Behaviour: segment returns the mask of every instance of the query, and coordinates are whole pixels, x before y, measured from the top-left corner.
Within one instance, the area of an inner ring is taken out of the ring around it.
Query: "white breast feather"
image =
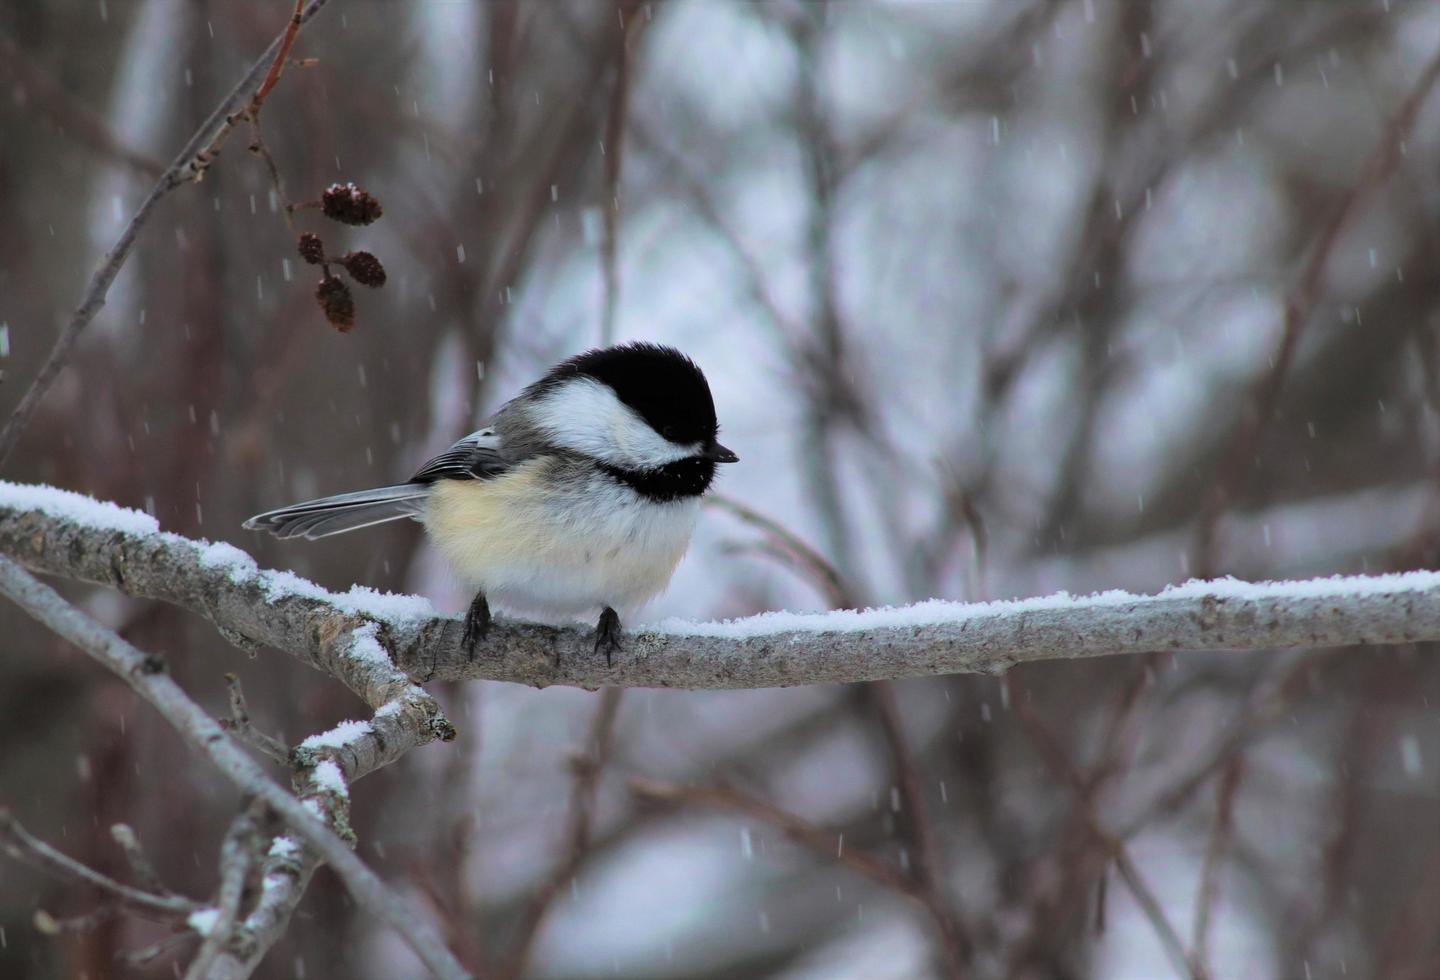
[[[598,472],[585,485],[557,493],[540,478],[549,461],[538,457],[495,479],[443,481],[434,484],[424,520],[433,540],[459,576],[502,606],[530,614],[574,615],[611,606],[625,617],[664,589],[685,551],[699,515],[698,497],[662,503],[647,500]]]

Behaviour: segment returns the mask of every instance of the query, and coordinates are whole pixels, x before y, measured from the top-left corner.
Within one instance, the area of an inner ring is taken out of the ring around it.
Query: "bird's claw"
[[[473,661],[477,644],[487,636],[491,623],[491,615],[487,600],[483,592],[478,592],[472,602],[465,617],[462,644],[466,652],[468,660]]]
[[[605,607],[596,626],[595,653],[599,654],[603,650],[606,660],[607,668],[613,666],[613,654],[622,649],[620,640],[622,631],[618,615],[611,607]]]

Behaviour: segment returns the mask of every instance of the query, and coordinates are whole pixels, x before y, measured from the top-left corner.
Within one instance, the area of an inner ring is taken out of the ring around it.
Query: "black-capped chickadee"
[[[243,524],[281,537],[316,539],[406,517],[418,520],[457,574],[478,590],[465,620],[464,644],[471,655],[491,624],[487,596],[516,611],[566,616],[601,609],[594,648],[609,656],[619,645],[619,610],[631,613],[664,589],[686,549],[698,517],[700,498],[711,485],[717,464],[737,461],[737,455],[717,442],[718,426],[711,392],[702,370],[680,351],[646,342],[588,351],[564,361],[503,406],[484,426],[430,460],[406,483],[321,498],[257,515]]]

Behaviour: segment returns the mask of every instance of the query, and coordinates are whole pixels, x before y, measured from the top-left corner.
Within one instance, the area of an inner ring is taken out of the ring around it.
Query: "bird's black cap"
[[[718,427],[712,395],[703,371],[688,356],[673,348],[644,341],[586,351],[557,365],[535,387],[542,389],[555,386],[576,375],[594,378],[610,387],[622,403],[633,409],[658,433],[668,440],[680,444],[700,443],[715,450],[715,461],[731,461],[735,455],[715,443]]]

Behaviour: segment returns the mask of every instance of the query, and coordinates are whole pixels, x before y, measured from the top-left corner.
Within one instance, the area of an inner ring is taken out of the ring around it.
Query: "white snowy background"
[[[332,1],[296,49],[319,63],[288,72],[264,111],[265,134],[293,200],[352,179],[383,201],[385,218],[359,230],[298,214],[334,251],[363,246],[386,262],[388,285],[358,292],[354,333],[327,328],[260,166],[237,136],[203,182],[168,199],[4,476],[66,487],[152,513],[162,529],[229,543],[341,592],[356,584],[427,596],[444,612],[469,600],[411,526],[390,526],[313,544],[262,539],[238,527],[248,514],[298,499],[402,479],[557,359],[600,342],[612,301],[614,339],[653,339],[687,350],[709,375],[726,443],[740,454],[718,491],[788,529],[834,563],[858,605],[1160,589],[1203,572],[1261,579],[1429,568],[1440,562],[1440,237],[1440,97],[1428,98],[1376,177],[1395,119],[1440,50],[1440,7],[1420,0],[661,2],[637,5],[623,146],[608,145],[622,20],[610,2]],[[974,976],[1147,978],[1177,975],[1150,916],[1135,903],[1015,704],[1020,698],[1092,781],[1094,817],[1117,835],[1187,946],[1203,931],[1211,977],[1434,976],[1433,896],[1440,884],[1440,668],[1427,648],[1112,659],[903,683],[895,693],[942,860],[937,872],[973,943]],[[534,977],[901,977],[940,975],[933,929],[914,905],[792,844],[762,822],[702,809],[644,809],[626,791],[628,778],[740,786],[905,868],[911,861],[891,758],[866,695],[830,687],[738,693],[626,692],[600,790],[592,853],[552,902],[529,962]],[[22,54],[0,71],[0,412],[19,398],[91,267],[149,186],[146,174],[87,137],[85,113],[138,153],[164,163],[285,20],[284,0],[82,0],[0,7],[0,31]],[[584,750],[597,694],[479,683],[437,691],[462,732],[353,787],[361,854],[452,922],[477,963],[509,950],[529,899],[565,855],[572,754]],[[198,895],[213,887],[213,854],[234,799],[122,686],[8,609],[0,610],[0,801],[76,856],[119,869],[105,828],[120,819],[137,826],[168,879]],[[360,714],[345,690],[270,653],[247,659],[185,614],[75,589],[93,614],[168,658],[188,690],[221,713],[226,670],[241,674],[257,723],[293,742]],[[830,598],[753,525],[713,508],[652,620],[825,610]],[[0,873],[0,975],[169,976],[171,964],[117,965],[113,956],[156,937],[122,922],[57,943],[32,932],[33,909],[77,908],[76,898],[8,863]],[[415,976],[412,955],[322,875],[261,977]],[[1196,529],[1297,301],[1306,323],[1273,418],[1243,466],[1207,559]],[[1223,764],[1175,809],[1152,804],[1247,724],[1213,897],[1201,899]],[[604,215],[619,200],[615,296],[604,285]],[[617,148],[624,162],[618,189],[603,176]],[[1301,287],[1318,252],[1324,259],[1313,296]]]

